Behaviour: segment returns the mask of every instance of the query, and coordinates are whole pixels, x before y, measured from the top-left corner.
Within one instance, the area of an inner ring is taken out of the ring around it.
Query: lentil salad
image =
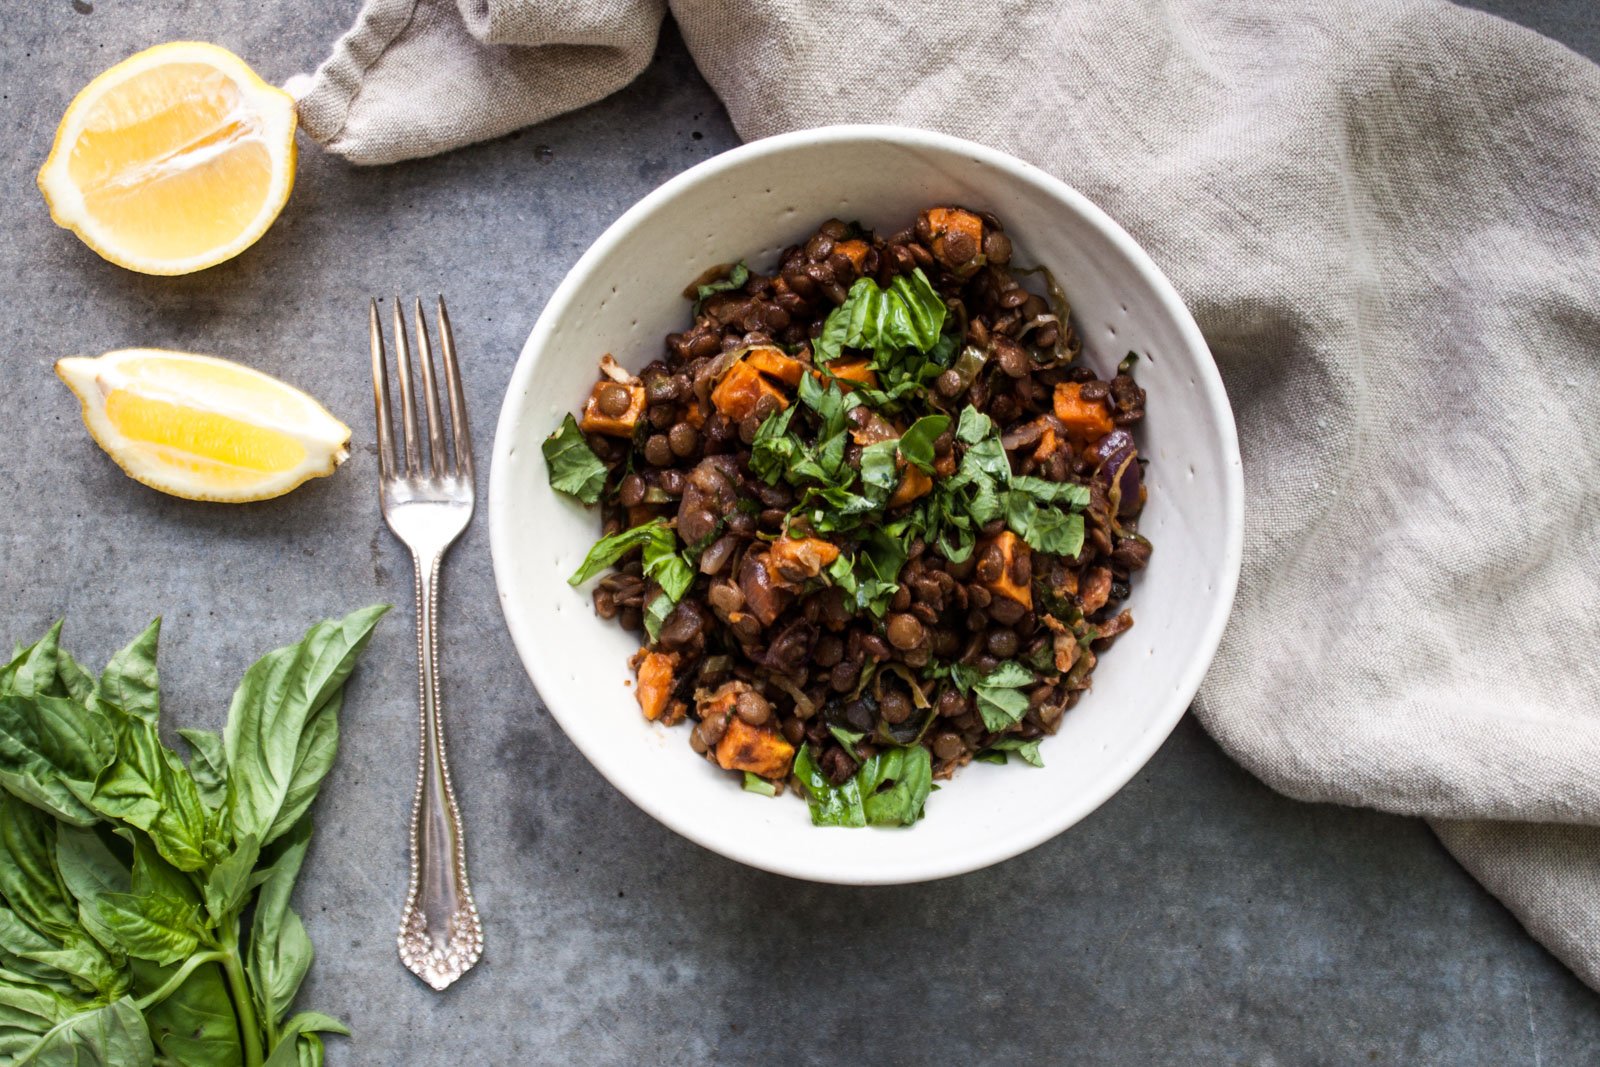
[[[636,376],[607,355],[580,419],[569,415],[543,446],[553,487],[601,509],[604,535],[571,579],[575,586],[603,574],[593,594],[595,612],[645,636],[634,664],[642,713],[669,726],[691,720],[690,746],[758,793],[801,792],[817,825],[909,825],[922,816],[933,784],[972,760],[1042,764],[1040,745],[1087,688],[1098,657],[1133,621],[1122,605],[1152,549],[1136,526],[1147,492],[1132,429],[1145,413],[1131,354],[1107,380],[1083,364],[1066,297],[1047,270],[1014,266],[1010,239],[994,215],[937,205],[888,238],[832,218],[803,243],[787,248],[770,276],[740,264],[715,268],[689,287],[694,323]]]

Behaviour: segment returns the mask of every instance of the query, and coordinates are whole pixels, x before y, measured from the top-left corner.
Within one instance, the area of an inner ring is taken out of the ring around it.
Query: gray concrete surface
[[[1600,1061],[1600,998],[1579,984],[1456,866],[1419,821],[1281,799],[1235,766],[1188,720],[1130,786],[1079,827],[1022,858],[971,876],[907,889],[865,890],[807,885],[745,869],[680,840],[631,806],[585,763],[550,719],[518,664],[496,608],[482,511],[446,567],[443,617],[454,750],[489,941],[485,962],[446,996],[429,992],[400,968],[394,950],[414,741],[413,649],[408,609],[385,624],[351,690],[340,763],[318,809],[319,829],[298,898],[320,955],[300,1003],[347,1018],[358,1036],[334,1048],[334,1064],[952,1063],[1589,1065]],[[181,723],[218,726],[235,679],[256,654],[294,637],[311,620],[378,600],[410,605],[410,570],[376,510],[363,314],[368,293],[449,293],[483,454],[516,353],[545,299],[580,252],[621,211],[668,176],[736,143],[725,116],[671,31],[646,76],[616,98],[520,135],[439,159],[359,171],[305,146],[293,201],[268,237],[237,261],[186,279],[143,278],[107,265],[50,222],[32,182],[65,102],[98,70],[140,47],[191,36],[231,46],[273,81],[315,65],[357,4],[38,0],[7,5],[0,64],[0,269],[5,280],[3,421],[9,452],[0,481],[0,640],[31,638],[65,614],[69,647],[97,663],[158,612],[167,618],[162,662],[170,717]],[[241,358],[309,388],[357,429],[357,454],[338,475],[266,504],[227,509],[166,499],[125,479],[84,435],[72,400],[49,371],[55,357],[137,344],[188,348]],[[1500,2],[1496,8],[1597,56],[1600,36],[1591,2]]]

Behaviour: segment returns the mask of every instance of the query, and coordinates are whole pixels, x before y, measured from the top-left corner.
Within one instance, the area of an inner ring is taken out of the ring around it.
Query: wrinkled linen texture
[[[1587,983],[1600,989],[1600,457],[1594,430],[1600,372],[1600,68],[1529,30],[1436,0],[1013,0],[996,4],[673,0],[670,9],[698,63],[746,139],[833,122],[884,121],[937,129],[1005,149],[1074,184],[1125,225],[1178,286],[1211,345],[1238,419],[1247,485],[1245,564],[1235,613],[1194,710],[1231,756],[1283,794],[1426,817],[1451,852]],[[666,5],[652,0],[373,0],[316,75],[295,80],[306,130],[333,150],[364,164],[430,154],[527,125],[611,93],[648,64]],[[842,64],[843,41],[869,42],[874,62]]]

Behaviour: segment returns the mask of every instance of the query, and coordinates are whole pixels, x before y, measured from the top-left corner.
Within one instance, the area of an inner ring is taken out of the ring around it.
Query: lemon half
[[[279,380],[237,363],[205,355],[152,349],[124,349],[93,358],[75,357],[58,360],[56,372],[81,401],[84,421],[96,442],[133,478],[165,493],[193,500],[238,502],[278,497],[311,478],[330,474],[347,456],[351,430],[307,394]]]
[[[139,52],[99,75],[75,97],[64,116],[37,180],[54,218],[110,262],[147,274],[170,275],[190,273],[234,257],[262,236],[286,203],[293,183],[296,156],[294,99],[266,83],[237,56],[222,47],[198,42],[174,42]]]

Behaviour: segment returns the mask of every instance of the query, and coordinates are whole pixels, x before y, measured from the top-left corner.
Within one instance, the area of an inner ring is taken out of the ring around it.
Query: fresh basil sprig
[[[157,622],[115,656],[97,681],[59,647],[60,623],[0,671],[0,1062],[52,1067],[90,1063],[133,1067],[178,1064],[224,1067],[316,1067],[323,1062],[322,1033],[348,1033],[340,1023],[319,1013],[288,1014],[312,960],[311,942],[288,902],[312,832],[307,810],[333,763],[343,686],[385,607],[378,606],[312,627],[300,643],[270,653],[250,669],[236,692],[224,734],[180,730],[194,751],[187,763],[158,737]]]

